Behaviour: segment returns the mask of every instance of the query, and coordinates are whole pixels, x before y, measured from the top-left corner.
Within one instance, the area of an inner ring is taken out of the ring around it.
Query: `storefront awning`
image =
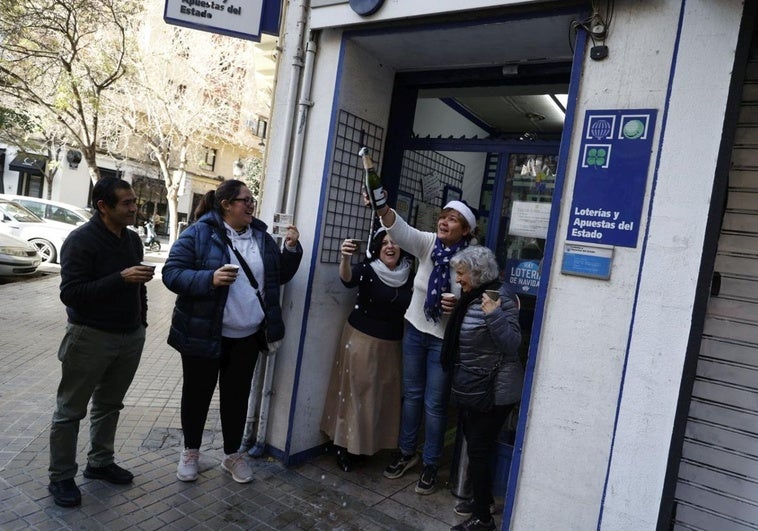
[[[40,155],[24,153],[19,152],[9,165],[9,169],[13,171],[24,172],[34,175],[44,176],[44,172],[48,161],[47,157]]]

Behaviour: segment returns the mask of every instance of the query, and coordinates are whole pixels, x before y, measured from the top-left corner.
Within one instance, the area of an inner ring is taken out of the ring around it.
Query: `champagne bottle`
[[[364,169],[364,185],[373,209],[376,210],[384,206],[386,201],[381,180],[374,167],[373,161],[368,153],[368,149],[365,146],[360,149],[359,154],[361,156]]]

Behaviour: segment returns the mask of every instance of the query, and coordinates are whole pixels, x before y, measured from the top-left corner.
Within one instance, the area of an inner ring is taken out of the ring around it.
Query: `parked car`
[[[35,247],[31,244],[23,240],[6,234],[0,233],[0,276],[7,276],[26,275],[33,274],[37,269],[41,262],[41,258]]]
[[[13,236],[32,243],[37,249],[43,262],[56,262],[64,240],[77,226],[44,221],[36,215],[16,202],[5,199],[0,199],[0,232]]]
[[[17,202],[41,218],[47,221],[53,221],[77,226],[86,222],[91,218],[92,214],[89,210],[69,204],[33,197],[14,195],[0,194],[0,199],[6,199]]]

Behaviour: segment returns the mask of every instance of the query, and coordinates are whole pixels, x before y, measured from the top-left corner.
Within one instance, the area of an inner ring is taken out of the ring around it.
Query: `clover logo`
[[[604,148],[591,148],[587,151],[586,164],[589,166],[594,166],[601,167],[605,165],[607,161],[607,150]]]

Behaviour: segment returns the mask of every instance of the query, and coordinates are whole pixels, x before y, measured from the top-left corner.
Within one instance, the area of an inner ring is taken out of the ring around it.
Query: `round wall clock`
[[[362,16],[368,16],[374,14],[383,4],[385,0],[349,0],[349,4],[352,9],[358,14]]]

